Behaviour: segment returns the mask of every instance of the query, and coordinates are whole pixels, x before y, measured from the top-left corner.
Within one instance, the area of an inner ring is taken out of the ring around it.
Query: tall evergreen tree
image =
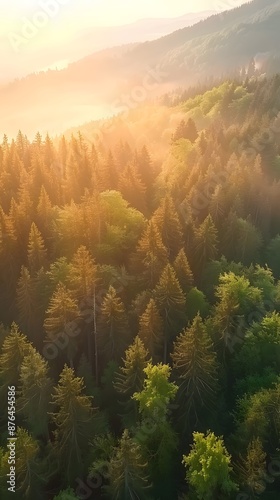
[[[115,289],[111,285],[101,305],[101,313],[97,325],[97,338],[98,346],[102,353],[105,360],[118,360],[124,352],[127,345],[127,341],[130,336],[127,317],[124,306]]]
[[[167,360],[169,342],[173,339],[180,330],[185,320],[185,306],[186,298],[180,286],[174,270],[169,263],[165,268],[157,285],[154,292],[155,299],[162,317],[164,324],[164,350],[163,359],[165,363]]]
[[[162,238],[164,244],[168,250],[170,259],[173,260],[183,246],[183,232],[181,223],[172,198],[168,193],[163,199],[158,208],[153,215],[151,220],[156,224],[161,234]]]
[[[218,251],[218,233],[216,228],[210,215],[209,214],[204,221],[195,232],[194,244],[193,247],[195,258],[196,266],[197,270],[203,268],[208,261],[216,258]]]
[[[178,254],[175,260],[173,265],[178,279],[181,287],[184,292],[185,293],[189,292],[192,287],[193,283],[193,274],[190,267],[188,260],[185,253],[184,249],[181,249]]]
[[[138,243],[136,253],[133,259],[133,270],[138,273],[140,272],[141,280],[145,286],[153,288],[157,282],[164,267],[168,262],[168,252],[162,241],[160,233],[156,225],[151,221],[150,221]]]
[[[82,379],[76,377],[73,370],[65,365],[59,379],[58,385],[54,389],[54,393],[52,397],[52,402],[54,406],[54,410],[50,415],[52,420],[56,427],[54,433],[53,451],[58,459],[60,470],[64,478],[64,482],[69,484],[75,474],[76,476],[83,471],[83,467],[88,462],[87,453],[89,443],[94,434],[94,422],[93,418],[94,412],[91,399],[89,396],[84,395],[84,384]]]
[[[121,396],[121,401],[124,408],[124,420],[126,424],[130,423],[131,418],[134,424],[136,423],[137,410],[135,402],[131,398],[135,392],[140,391],[143,387],[144,380],[145,376],[144,371],[149,361],[149,353],[145,348],[143,343],[137,335],[132,345],[126,350],[124,359],[123,360],[123,366],[121,366],[115,378],[114,387]]]
[[[4,340],[2,347],[0,358],[0,373],[1,387],[6,389],[7,386],[17,385],[19,377],[20,372],[21,364],[25,356],[27,356],[32,348],[32,346],[25,335],[20,332],[18,326],[14,323],[13,323],[9,334]]]
[[[139,319],[139,337],[143,342],[148,351],[152,357],[154,361],[159,359],[162,351],[163,346],[164,342],[164,325],[155,301],[154,299],[150,299],[146,309]]]
[[[19,412],[23,414],[27,423],[29,429],[34,437],[44,436],[48,436],[48,414],[52,388],[52,382],[48,375],[49,369],[48,364],[35,349],[31,349],[29,354],[25,355],[20,367],[19,384],[19,398],[17,403]]]
[[[200,316],[197,315],[191,326],[183,331],[177,338],[174,343],[174,351],[172,357],[177,376],[177,382],[179,386],[178,400],[181,406],[180,414],[183,415],[184,424],[191,428],[197,425],[209,411],[213,413],[216,409],[218,386],[218,367],[215,353],[210,339]]]
[[[115,448],[108,467],[109,485],[106,489],[108,493],[113,500],[132,500],[139,498],[146,500],[150,498],[147,491],[149,486],[148,475],[148,469],[147,464],[142,457],[140,445],[130,438],[128,430],[125,430],[119,443],[119,446]]]
[[[32,223],[29,235],[28,250],[28,261],[31,274],[33,274],[41,268],[46,266],[47,260],[47,252],[45,246],[44,241],[35,223]]]
[[[44,323],[44,327],[49,341],[54,341],[62,334],[66,340],[67,356],[72,366],[73,366],[73,360],[77,350],[77,338],[71,334],[77,325],[77,323],[80,318],[80,313],[77,300],[73,298],[72,293],[63,285],[59,283],[50,300],[49,306],[46,312],[46,317]],[[71,335],[67,334],[69,328]]]

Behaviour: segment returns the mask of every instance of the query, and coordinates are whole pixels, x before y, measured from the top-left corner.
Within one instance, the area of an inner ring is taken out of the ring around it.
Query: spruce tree
[[[208,335],[200,315],[197,315],[190,327],[185,329],[177,338],[174,343],[174,351],[172,357],[175,371],[177,375],[176,379],[179,386],[178,400],[181,407],[180,412],[185,424],[191,428],[201,422],[205,416],[210,412],[214,412],[216,407],[218,388],[218,365],[212,343]]]
[[[154,293],[155,299],[162,317],[164,324],[164,350],[163,359],[165,363],[167,360],[169,342],[173,339],[183,326],[185,319],[185,306],[186,298],[181,288],[178,279],[176,278],[175,271],[169,263],[165,268],[155,289]]]
[[[194,244],[193,245],[194,255],[196,266],[197,271],[204,267],[206,263],[210,260],[214,260],[217,256],[218,252],[218,233],[216,228],[210,215],[208,215],[204,221],[195,232]]]
[[[132,345],[126,350],[124,359],[123,360],[123,366],[120,367],[115,377],[114,387],[120,395],[121,399],[121,403],[124,409],[122,416],[126,426],[132,423],[136,424],[137,408],[135,402],[131,398],[135,392],[140,391],[143,387],[144,380],[145,376],[144,371],[149,361],[149,353],[145,348],[143,343],[137,335]]]
[[[25,355],[20,367],[19,382],[19,394],[18,403],[17,403],[19,412],[23,414],[30,432],[36,437],[43,436],[48,436],[48,414],[52,388],[52,382],[49,376],[49,369],[48,364],[35,349],[30,349],[29,354]]]
[[[108,467],[109,486],[105,488],[109,495],[114,500],[133,500],[137,498],[148,500],[149,494],[148,465],[142,457],[141,448],[132,438],[130,438],[128,430],[126,429],[123,434],[118,446],[115,448]]]
[[[175,258],[179,251],[183,246],[183,231],[181,223],[172,198],[170,194],[167,194],[163,199],[158,208],[153,215],[151,220],[155,223],[159,230],[164,244],[168,251],[171,260],[175,259]]]
[[[92,405],[92,399],[88,396],[84,395],[84,384],[83,379],[76,377],[73,370],[65,365],[59,379],[58,385],[54,389],[54,393],[52,396],[52,403],[54,406],[54,410],[50,415],[55,427],[54,436],[53,451],[58,459],[60,471],[63,475],[65,482],[69,484],[73,477],[81,474],[88,461],[87,454],[89,443],[94,435],[94,411]]]
[[[145,311],[141,316],[139,320],[139,337],[143,342],[148,351],[152,357],[154,361],[158,359],[162,350],[164,342],[164,325],[155,301],[154,299],[150,299],[150,300]]]
[[[130,336],[126,312],[125,311],[124,305],[118,296],[116,291],[111,285],[101,305],[101,313],[97,323],[97,340],[98,346],[105,360],[119,360],[124,352],[127,345],[127,341]]]
[[[154,222],[149,221],[148,225],[138,243],[136,253],[133,260],[134,260],[133,270],[138,274],[139,273],[141,277],[140,279],[146,287],[153,288],[157,282],[164,267],[168,262],[168,252],[162,241],[160,233]]]
[[[29,235],[28,250],[28,261],[31,274],[33,274],[41,268],[46,266],[47,260],[47,252],[45,246],[44,241],[35,223],[32,223]]]
[[[174,262],[173,266],[180,284],[184,293],[185,293],[189,292],[192,287],[193,283],[193,274],[190,267],[188,260],[185,253],[184,249],[182,248],[179,252]]]

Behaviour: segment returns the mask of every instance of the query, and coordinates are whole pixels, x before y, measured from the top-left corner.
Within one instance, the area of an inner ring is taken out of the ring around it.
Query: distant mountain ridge
[[[186,87],[211,76],[219,75],[248,64],[252,58],[259,58],[264,54],[266,58],[277,57],[280,43],[280,0],[254,0],[230,11],[212,16],[192,26],[181,29],[153,41],[122,46],[95,53],[75,63],[70,64],[68,68],[57,72],[51,71],[45,74],[35,75],[2,89],[0,93],[0,104],[5,121],[0,129],[7,129],[16,115],[20,124],[25,114],[29,113],[29,130],[44,129],[54,133],[78,124],[112,114],[133,107],[147,99],[151,99],[175,87],[181,86]]]

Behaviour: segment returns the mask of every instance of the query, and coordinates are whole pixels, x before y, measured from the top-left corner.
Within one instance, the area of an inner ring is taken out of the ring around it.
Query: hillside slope
[[[154,41],[138,44],[126,45],[96,53],[70,65],[67,69],[34,75],[5,87],[0,90],[0,104],[3,118],[0,127],[0,132],[16,133],[15,126],[17,117],[31,135],[44,124],[43,132],[48,131],[54,133],[83,122],[108,116],[128,108],[132,108],[143,102],[179,86],[186,87],[203,80],[210,75],[218,75],[235,71],[242,66],[247,66],[254,56],[257,60],[271,60],[276,57],[280,39],[279,25],[280,17],[280,5],[278,0],[256,0],[226,13],[213,16],[191,27],[185,28]]]

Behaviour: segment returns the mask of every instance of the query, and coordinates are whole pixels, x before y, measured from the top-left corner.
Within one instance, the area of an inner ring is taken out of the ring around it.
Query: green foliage
[[[147,490],[149,487],[147,472],[147,465],[141,455],[141,447],[129,436],[129,432],[125,430],[120,441],[118,446],[114,450],[108,466],[109,485],[106,489],[112,499],[119,500],[132,500],[140,496],[144,500],[148,498],[148,494]]]
[[[175,397],[178,387],[172,382],[168,382],[171,374],[171,368],[167,365],[159,364],[153,366],[150,362],[144,370],[146,377],[144,381],[144,389],[140,392],[135,392],[132,398],[139,402],[139,411],[146,416],[152,415],[154,418],[156,414],[160,420],[164,420],[167,414],[168,405]]]
[[[242,345],[235,361],[236,371],[239,377],[244,376],[262,374],[269,368],[276,373],[279,373],[280,361],[280,318],[279,314],[275,312],[264,317],[261,322],[253,324],[251,328],[247,331]]]
[[[192,321],[198,313],[203,317],[203,318],[207,316],[209,311],[210,307],[203,292],[194,287],[189,292],[186,299],[187,309],[186,307],[187,315],[189,320]]]
[[[231,480],[230,475],[232,470],[231,463],[231,458],[227,451],[221,438],[217,438],[213,433],[209,432],[205,435],[194,431],[193,437],[194,443],[188,456],[183,456],[183,463],[187,469],[186,478],[191,486],[196,492],[198,498],[204,500],[217,498],[220,493],[228,495],[237,490],[235,483]]]
[[[74,490],[72,488],[68,488],[67,490],[60,491],[58,495],[54,497],[54,500],[78,500],[78,498],[75,494]]]
[[[55,425],[53,451],[59,463],[59,468],[67,482],[71,481],[74,474],[78,474],[83,470],[82,463],[90,440],[94,435],[94,411],[92,405],[92,398],[83,394],[84,388],[83,380],[74,376],[74,370],[65,366],[60,376],[58,385],[54,389],[54,393],[52,396],[52,403],[54,406],[54,412],[50,413],[51,419]]]
[[[50,408],[49,403],[50,403],[52,387],[52,382],[48,375],[49,369],[48,364],[36,350],[32,348],[29,353],[24,357],[20,367],[19,384],[19,397],[17,405],[19,411],[24,415],[29,429],[35,437],[48,434],[48,412]]]
[[[204,414],[215,410],[217,401],[218,385],[218,366],[213,346],[200,316],[197,314],[191,326],[180,334],[174,343],[174,351],[172,355],[173,362],[177,375],[177,380],[179,387],[179,400],[181,407],[181,417],[183,414],[184,425],[196,424],[204,418]]]
[[[141,316],[139,320],[139,335],[140,339],[144,342],[145,347],[147,348],[153,359],[157,359],[162,351],[163,344],[164,340],[164,328],[162,319],[160,315],[154,299],[151,299],[149,302],[145,311]]]
[[[111,285],[101,304],[101,313],[98,324],[98,342],[99,348],[106,360],[119,360],[120,356],[124,353],[129,335],[127,317],[124,305],[118,296],[116,291]]]
[[[103,123],[85,125],[86,136],[78,131],[53,140],[38,133],[33,142],[20,132],[11,142],[5,135],[0,143],[0,378],[1,400],[0,497],[6,500],[7,444],[8,386],[15,386],[18,430],[17,453],[17,491],[13,498],[75,498],[75,480],[102,483],[105,489],[95,487],[90,494],[108,498],[148,498],[170,500],[181,496],[180,437],[184,436],[185,450],[189,450],[193,431],[222,433],[229,451],[234,455],[236,479],[245,495],[261,494],[265,457],[276,457],[280,431],[279,412],[280,323],[279,212],[279,119],[274,108],[279,99],[280,76],[259,78],[258,62],[249,57],[248,68],[237,68],[232,79],[202,82],[187,90],[170,92],[160,103],[144,104]],[[277,32],[277,1],[258,0],[224,15],[227,26],[221,33],[217,28],[218,16],[165,39],[174,42],[173,54],[164,54],[164,67],[173,78],[183,82],[185,67],[192,68],[193,60],[213,67],[221,46],[227,51],[240,19],[250,20],[250,37],[254,34],[255,19],[264,31],[269,20]],[[234,498],[230,460],[222,440],[209,433],[198,438],[189,456],[187,498]],[[261,69],[263,73],[280,68],[279,59],[266,58]],[[277,477],[267,487],[264,498],[279,498]],[[120,57],[133,57],[141,64],[142,47],[120,52]],[[55,353],[49,364],[44,358],[46,344]],[[226,55],[238,61],[240,43]],[[175,64],[177,57],[184,59],[184,65]],[[194,45],[187,34],[196,34]],[[205,25],[214,33],[203,34]],[[155,53],[158,41],[153,43],[152,58]],[[91,398],[100,409],[95,412]],[[62,369],[66,359],[70,366]]]
[[[246,456],[241,458],[240,463],[238,467],[241,481],[241,483],[251,495],[263,493],[265,488],[264,483],[264,479],[266,476],[266,454],[263,449],[263,447],[260,438],[254,438],[249,444],[247,450]]]
[[[21,366],[21,364],[24,359],[32,350],[32,346],[25,335],[20,332],[17,325],[13,323],[9,334],[4,340],[0,357],[0,369],[1,387],[6,389],[10,385],[15,385],[18,383]]]

